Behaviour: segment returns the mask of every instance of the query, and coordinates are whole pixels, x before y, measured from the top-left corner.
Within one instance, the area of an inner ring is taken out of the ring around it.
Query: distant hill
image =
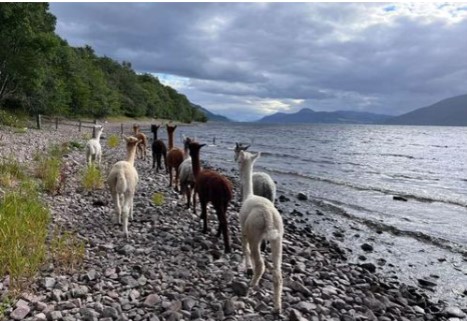
[[[257,122],[268,123],[337,123],[360,124],[370,124],[381,123],[393,116],[365,112],[347,111],[323,112],[316,112],[308,108],[304,108],[297,112],[288,114],[279,112],[262,118]]]
[[[202,106],[191,103],[192,106],[202,111],[207,117],[209,121],[232,122],[231,121],[230,119],[226,117],[221,115],[215,114],[202,107]]]
[[[414,111],[386,120],[384,124],[407,125],[423,125],[446,126],[467,126],[467,94],[442,100],[432,105],[414,110]]]

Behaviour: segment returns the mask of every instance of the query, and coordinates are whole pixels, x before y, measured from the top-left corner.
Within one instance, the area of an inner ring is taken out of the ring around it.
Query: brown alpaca
[[[138,151],[139,153],[140,158],[143,158],[143,160],[146,160],[146,155],[147,155],[146,151],[148,144],[148,139],[146,135],[140,131],[140,126],[136,124],[134,124],[133,127],[134,133],[134,137],[139,138],[137,139],[141,141],[141,143],[137,145],[137,157],[138,155]]]
[[[167,124],[166,126],[168,134],[168,143],[167,164],[167,171],[169,174],[169,187],[172,187],[173,172],[172,169],[176,170],[175,171],[175,178],[174,187],[176,191],[178,191],[179,175],[179,167],[184,159],[184,154],[182,150],[178,148],[173,146],[173,135],[175,130],[177,126],[171,126]]]
[[[151,124],[151,130],[153,133],[154,137],[152,145],[152,151],[153,163],[152,168],[156,168],[156,172],[158,172],[160,168],[162,170],[161,162],[161,158],[163,158],[164,162],[164,166],[165,166],[167,170],[167,148],[164,142],[157,137],[157,132],[161,125],[157,125],[153,124],[152,126]],[[156,161],[157,163],[157,168],[156,165]]]
[[[209,170],[201,170],[200,165],[199,154],[200,148],[206,145],[195,142],[191,142],[188,146],[192,160],[192,166],[195,179],[195,190],[193,200],[193,210],[196,215],[196,194],[198,194],[202,212],[200,218],[204,220],[203,233],[207,233],[207,206],[208,202],[211,202],[216,212],[219,222],[217,237],[223,234],[224,239],[225,253],[230,253],[231,250],[229,242],[227,216],[226,215],[228,205],[232,198],[232,185],[229,180],[215,171]]]

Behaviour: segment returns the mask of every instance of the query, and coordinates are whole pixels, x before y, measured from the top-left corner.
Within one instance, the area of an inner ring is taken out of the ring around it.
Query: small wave
[[[382,156],[398,157],[403,158],[412,159],[416,159],[416,157],[408,155],[398,154],[393,154],[387,153],[389,154],[379,154]]]
[[[467,206],[467,202],[462,200],[450,199],[439,197],[431,197],[423,195],[418,195],[405,192],[397,191],[383,188],[375,186],[368,186],[360,185],[346,181],[324,177],[314,176],[309,175],[293,171],[287,171],[264,167],[268,171],[282,175],[288,175],[292,176],[311,180],[324,182],[336,185],[342,186],[349,187],[353,189],[364,191],[374,191],[382,193],[388,195],[397,195],[420,202],[429,203],[437,202],[459,206],[465,207]]]
[[[322,200],[310,200],[314,204],[330,211],[333,213],[343,216],[363,224],[373,229],[387,232],[397,236],[405,236],[446,249],[450,251],[466,255],[467,253],[467,247],[455,243],[440,237],[436,237],[419,231],[407,230],[403,230],[391,225],[385,224],[381,222],[362,217],[358,217],[348,212],[340,206],[337,206],[328,201]]]

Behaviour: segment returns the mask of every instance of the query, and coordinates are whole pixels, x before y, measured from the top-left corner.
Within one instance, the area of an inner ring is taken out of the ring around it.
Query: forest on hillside
[[[55,33],[56,17],[49,12],[49,3],[0,3],[0,109],[26,113],[32,115],[37,113],[73,117],[83,116],[99,118],[122,115],[133,117],[145,116],[177,120],[185,122],[208,120],[205,115],[191,105],[187,97],[168,86],[161,84],[157,78],[150,74],[138,74],[132,68],[131,62],[118,62],[108,57],[98,57],[91,46],[79,47],[72,47]]]

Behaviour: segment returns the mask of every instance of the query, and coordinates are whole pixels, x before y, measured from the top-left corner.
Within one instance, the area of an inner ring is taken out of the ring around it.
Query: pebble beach
[[[227,211],[232,250],[230,254],[224,254],[222,239],[215,238],[218,222],[213,209],[209,209],[209,234],[203,234],[199,217],[185,207],[185,199],[168,186],[168,174],[153,171],[150,147],[147,160],[137,159],[135,163],[140,179],[134,201],[134,220],[129,223],[129,238],[125,239],[120,226],[112,224],[113,205],[108,187],[90,192],[83,190],[80,183],[80,174],[85,167],[85,150],[72,150],[63,158],[67,178],[64,187],[58,196],[43,195],[52,212],[51,230],[55,228],[72,231],[85,243],[85,259],[75,271],[61,271],[51,264],[44,267],[28,291],[22,294],[6,311],[6,320],[132,320],[136,321],[179,320],[337,320],[403,320],[448,320],[453,321],[465,319],[467,308],[461,306],[449,305],[441,300],[432,300],[424,287],[411,286],[375,273],[376,265],[370,262],[355,264],[348,261],[344,250],[327,235],[320,233],[312,224],[313,218],[325,215],[318,210],[305,220],[300,212],[290,211],[288,204],[301,202],[298,195],[294,198],[279,194],[276,205],[284,220],[283,262],[282,267],[284,286],[282,297],[283,310],[281,315],[273,314],[270,252],[262,253],[267,267],[258,289],[248,289],[249,278],[243,266],[238,215],[240,207],[238,171],[224,173],[235,185],[234,198]],[[29,130],[21,135],[9,129],[0,129],[2,156],[14,155],[20,163],[31,162],[34,150],[44,150],[49,144],[74,140],[84,143],[83,133],[74,128],[58,130],[53,129]],[[117,149],[109,149],[103,137],[103,169],[104,176],[116,161],[124,159],[126,152],[122,142]],[[8,290],[8,278],[0,276],[0,295],[5,295]],[[109,126],[103,131],[106,138],[111,132],[119,133],[121,125]],[[163,194],[163,205],[154,204],[152,197],[155,193]],[[215,164],[205,162],[203,166],[215,168]]]

